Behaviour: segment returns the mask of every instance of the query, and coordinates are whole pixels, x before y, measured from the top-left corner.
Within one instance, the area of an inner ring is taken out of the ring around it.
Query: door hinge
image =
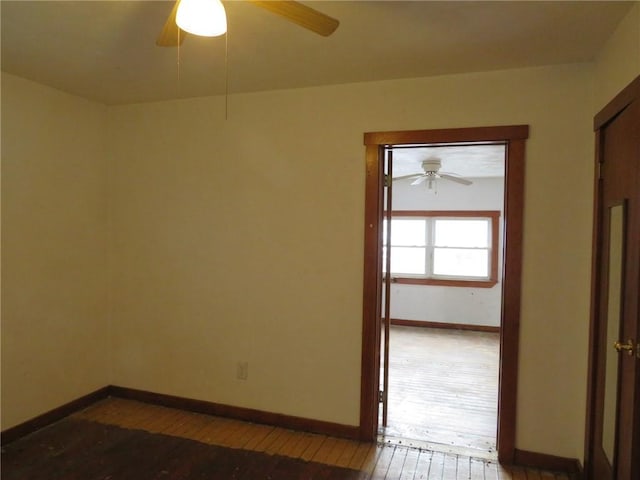
[[[383,391],[379,391],[378,394],[378,402],[380,403],[384,403],[385,401],[385,392]]]
[[[384,187],[389,187],[390,185],[390,176],[387,174],[385,174],[384,177]]]

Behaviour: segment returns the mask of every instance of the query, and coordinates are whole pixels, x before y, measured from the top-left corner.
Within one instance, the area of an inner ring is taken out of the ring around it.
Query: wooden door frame
[[[505,126],[365,133],[366,159],[364,258],[362,354],[361,377],[360,434],[362,439],[372,441],[377,437],[379,405],[378,401],[380,362],[380,335],[381,331],[380,288],[382,278],[379,251],[381,247],[381,229],[383,190],[382,150],[385,146],[409,144],[505,142],[506,148],[503,253],[502,299],[500,341],[498,419],[497,444],[498,458],[501,463],[513,463],[515,454],[518,358],[522,259],[525,142],[530,131],[527,125]]]
[[[634,101],[640,101],[640,76],[638,76],[606,105],[594,118],[595,146],[594,202],[593,213],[591,295],[590,313],[587,399],[585,426],[584,459],[585,478],[593,478],[593,450],[596,440],[596,411],[600,396],[597,390],[598,378],[599,347],[602,335],[603,322],[599,316],[600,308],[598,291],[603,280],[599,266],[603,256],[607,253],[603,251],[602,224],[603,205],[602,192],[602,180],[600,176],[601,165],[604,161],[602,130],[611,121]],[[635,403],[636,419],[633,428],[637,433],[640,429],[640,394],[636,394]],[[635,459],[640,455],[640,434],[636,433],[633,445]]]

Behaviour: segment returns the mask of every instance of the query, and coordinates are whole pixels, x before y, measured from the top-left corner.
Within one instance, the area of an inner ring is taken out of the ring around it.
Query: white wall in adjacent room
[[[426,285],[411,285],[391,283],[391,318],[396,319],[470,325],[500,326],[502,275],[499,267],[498,283],[490,288]],[[466,186],[446,180],[438,180],[431,190],[425,183],[415,186],[410,185],[412,180],[400,180],[393,183],[393,210],[430,210],[435,211],[458,210],[489,210],[500,211],[500,232],[499,251],[502,251],[502,235],[504,192],[504,178],[473,178],[473,185]],[[502,253],[499,257],[500,266],[502,261]]]

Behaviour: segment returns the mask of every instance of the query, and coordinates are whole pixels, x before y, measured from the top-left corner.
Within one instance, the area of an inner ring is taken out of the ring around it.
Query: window
[[[460,286],[491,287],[497,283],[498,259],[498,222],[500,211],[459,211],[441,212],[421,211],[394,211],[392,215],[391,244],[391,275],[394,282],[416,284]],[[383,269],[386,270],[387,235],[386,220],[383,224]]]

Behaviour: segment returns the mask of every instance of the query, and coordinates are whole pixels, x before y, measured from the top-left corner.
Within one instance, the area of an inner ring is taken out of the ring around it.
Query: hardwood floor
[[[270,479],[274,480],[317,479],[350,480],[354,479],[399,480],[412,479],[469,480],[569,480],[570,476],[514,467],[503,467],[492,461],[386,443],[365,443],[198,414],[116,398],[109,398],[48,427],[2,447],[2,479],[7,480],[72,479],[76,480],[215,479]]]
[[[402,442],[406,444],[455,453],[463,453],[471,456],[496,459],[497,402],[498,397],[499,333],[419,327],[392,326],[390,337],[390,361],[388,426],[383,431],[384,437],[393,443]]]

